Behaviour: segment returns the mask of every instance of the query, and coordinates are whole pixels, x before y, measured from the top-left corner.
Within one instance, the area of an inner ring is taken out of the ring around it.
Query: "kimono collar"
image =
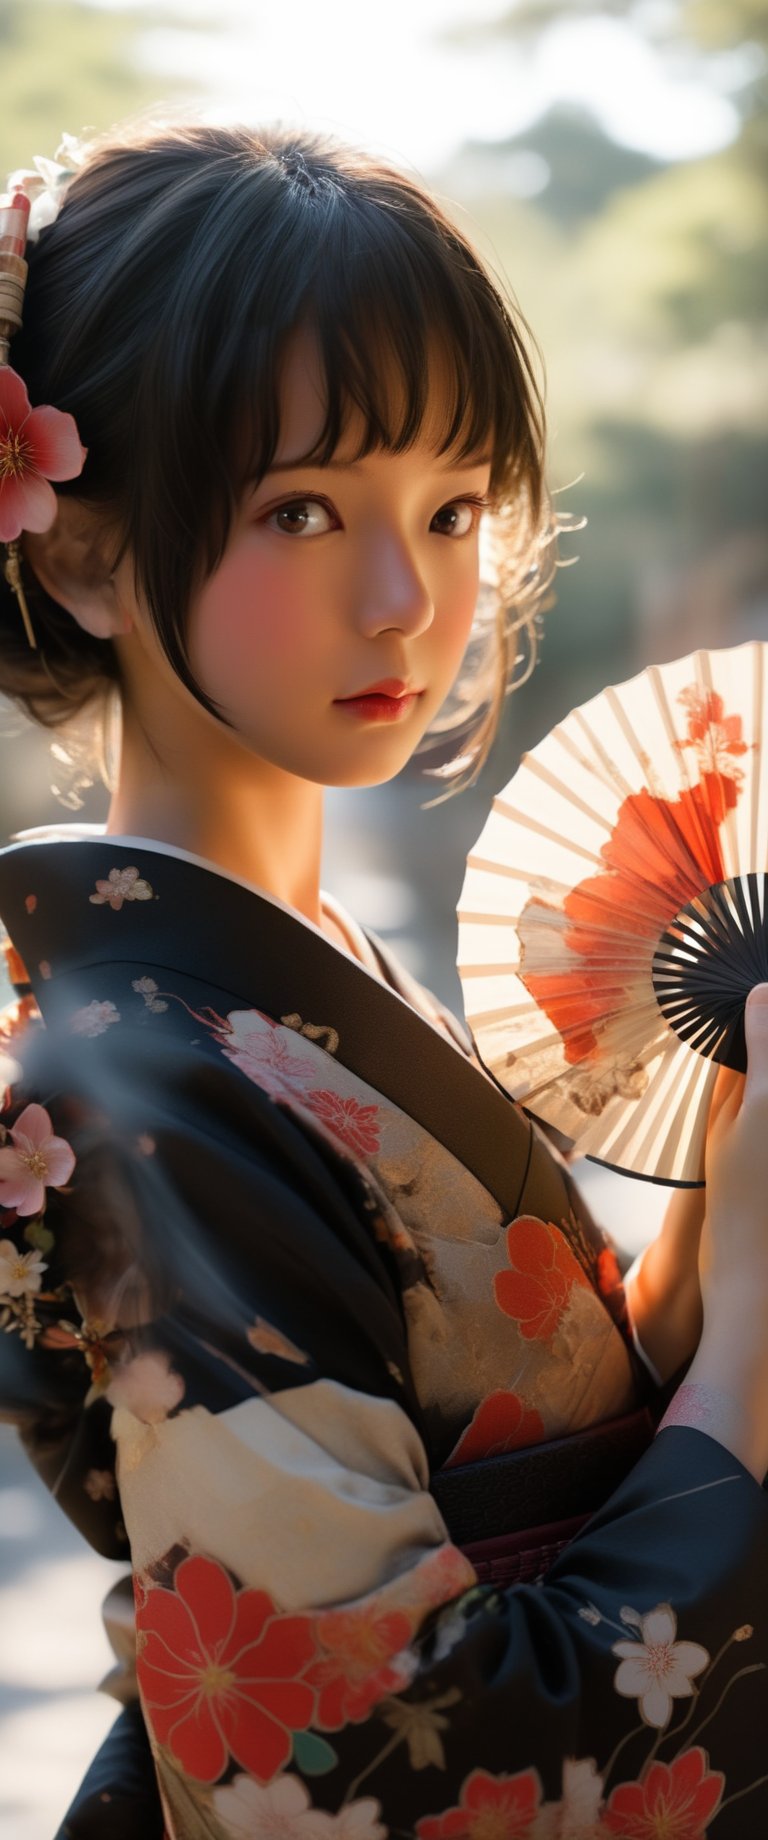
[[[410,1115],[472,1171],[509,1213],[516,1214],[525,1184],[532,1146],[532,1126],[521,1108],[397,992],[332,943],[323,932],[277,900],[191,856],[170,851],[162,843],[97,835],[16,842],[0,852],[0,915],[25,966],[44,1021],[63,1013],[74,986],[82,992],[85,974],[100,1000],[112,995],[115,981],[157,972],[162,986],[176,973],[201,985],[200,1001],[222,1008],[254,1008],[277,1020],[289,1013],[336,1032],[339,1058],[352,1071]],[[386,973],[388,956],[369,929],[364,930]]]

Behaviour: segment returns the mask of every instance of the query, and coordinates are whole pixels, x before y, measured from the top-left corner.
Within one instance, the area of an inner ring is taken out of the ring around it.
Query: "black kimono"
[[[562,1158],[478,1064],[461,1026],[327,896],[327,910],[350,938],[349,954],[292,909],[193,856],[144,839],[43,836],[0,853],[0,905],[19,1002],[6,1014],[0,1218],[0,1396],[57,1499],[99,1552],[130,1560],[135,1596],[136,1674],[169,1840],[407,1840],[580,1840],[607,1834],[642,1840],[744,1840],[764,1833],[768,1816],[768,1501],[753,1477],[717,1441],[682,1427],[660,1431],[602,1508],[537,1577],[503,1588],[452,1539],[429,1482],[480,1458],[536,1447],[633,1412],[653,1390],[634,1345],[614,1249],[588,1216]]]

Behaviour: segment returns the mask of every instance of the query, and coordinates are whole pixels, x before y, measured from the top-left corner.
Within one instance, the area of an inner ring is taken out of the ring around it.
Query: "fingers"
[[[748,996],[745,1011],[745,1026],[748,1062],[744,1099],[745,1106],[768,1101],[768,983],[763,983],[754,987]]]

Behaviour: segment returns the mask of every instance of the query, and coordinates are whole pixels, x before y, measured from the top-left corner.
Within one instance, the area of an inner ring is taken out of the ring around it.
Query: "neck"
[[[320,925],[320,880],[322,843],[323,787],[300,779],[253,756],[226,735],[217,738],[216,747],[184,746],[176,735],[172,753],[166,748],[162,759],[128,709],[124,711],[119,779],[107,820],[107,834],[145,836],[207,858],[228,873],[247,879]]]

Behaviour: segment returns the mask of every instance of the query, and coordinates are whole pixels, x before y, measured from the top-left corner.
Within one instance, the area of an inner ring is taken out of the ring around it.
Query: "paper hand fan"
[[[459,905],[458,960],[467,1023],[484,1066],[513,1097],[572,1140],[581,1153],[621,1170],[674,1185],[702,1184],[708,1108],[720,1063],[745,1070],[744,1004],[751,986],[768,979],[768,769],[762,726],[768,719],[768,644],[755,642],[719,651],[699,651],[603,691],[572,713],[526,756],[494,804],[467,864]]]

